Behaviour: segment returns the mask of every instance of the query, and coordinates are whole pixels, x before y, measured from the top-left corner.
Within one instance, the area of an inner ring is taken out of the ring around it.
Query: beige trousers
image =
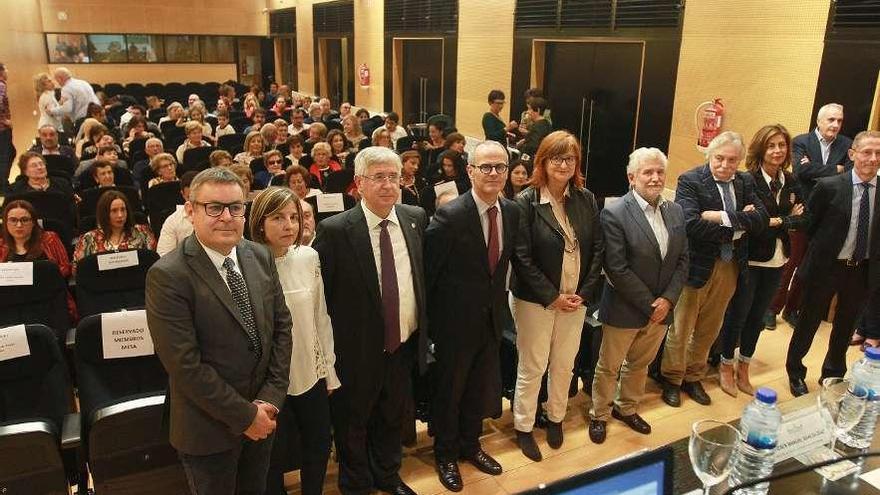
[[[564,420],[567,408],[568,392],[573,372],[574,361],[580,346],[580,340],[587,309],[583,305],[576,311],[568,313],[546,309],[541,305],[514,298],[514,318],[517,330],[518,369],[513,408],[515,430],[526,432],[532,432],[537,406],[537,401],[544,372],[548,371],[548,399],[544,406],[548,417],[552,422],[560,422]]]
[[[604,324],[598,362],[592,387],[592,405],[590,414],[593,419],[608,421],[611,414],[612,401],[621,414],[628,416],[637,412],[638,405],[644,394],[648,366],[653,360],[665,335],[666,325],[650,323],[644,327],[633,329],[620,328]]]
[[[739,268],[735,261],[727,262],[716,260],[712,273],[705,285],[700,288],[685,286],[674,310],[674,321],[667,335],[662,359],[661,372],[666,381],[673,385],[681,385],[682,381],[693,382],[701,380],[705,375],[709,351],[720,331],[728,304],[736,289]]]

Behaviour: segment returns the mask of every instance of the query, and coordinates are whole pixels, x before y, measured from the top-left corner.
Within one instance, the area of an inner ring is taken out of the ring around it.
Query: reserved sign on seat
[[[112,313],[102,313],[101,318],[103,353],[105,359],[127,358],[152,355],[155,353],[152,339],[148,328],[145,309]]]
[[[30,351],[24,324],[12,326],[0,329],[0,361],[3,361],[30,355]]]
[[[28,286],[33,285],[33,262],[12,262],[8,263],[0,263],[0,286]]]
[[[99,271],[103,271],[129,267],[136,266],[138,265],[138,255],[137,251],[124,251],[120,252],[106,253],[97,255],[97,263]]]

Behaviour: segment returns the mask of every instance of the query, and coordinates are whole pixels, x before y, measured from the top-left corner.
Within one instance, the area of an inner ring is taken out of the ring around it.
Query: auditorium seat
[[[71,158],[60,155],[44,155],[43,157],[46,163],[48,177],[60,177],[72,183],[73,174],[75,169],[75,163]]]
[[[246,136],[241,133],[242,129],[234,128],[239,132],[227,135],[219,137],[217,147],[230,153],[233,157],[238,153],[243,152],[243,144]]]
[[[148,216],[151,228],[155,234],[160,233],[165,220],[169,216],[174,212],[177,206],[183,204],[183,200],[179,181],[161,183],[145,190],[144,197],[144,203]]]
[[[104,86],[103,90],[106,96],[109,98],[123,94],[126,91],[123,85],[116,83],[109,83]]]
[[[140,307],[144,305],[144,293],[146,274],[148,270],[159,257],[155,251],[144,249],[121,252],[137,252],[138,264],[134,266],[103,270],[99,270],[99,257],[104,256],[118,254],[113,252],[92,255],[84,258],[77,263],[76,280],[76,292],[78,308],[81,317],[129,308]]]
[[[146,142],[149,138],[136,138],[129,143],[128,156],[132,158],[131,165],[136,163],[134,156],[140,153],[145,153],[145,148]]]
[[[126,186],[119,185],[98,188],[96,187],[85,189],[80,192],[81,201],[78,205],[78,217],[81,222],[84,217],[96,215],[97,204],[101,196],[105,193],[112,190],[118,191],[125,194],[132,212],[142,211],[142,206],[138,190],[132,186]],[[79,227],[82,231],[82,226]]]
[[[309,202],[313,208],[316,224],[319,223],[325,219],[333,216],[341,212],[320,212],[317,203],[317,195],[305,198],[305,201]],[[343,202],[344,210],[348,210],[356,205],[356,200],[351,196],[347,194],[343,194]]]
[[[185,131],[183,127],[172,125],[163,130],[163,138],[162,138],[165,150],[173,155],[175,154],[177,149],[186,139]]]
[[[369,119],[365,120],[361,125],[363,134],[369,138],[372,138],[372,133],[378,128],[384,125],[384,118],[380,115],[375,115]]]
[[[230,117],[230,125],[239,133],[243,133],[246,128],[250,127],[253,123],[252,119],[245,117],[238,117],[234,119]]]
[[[210,167],[209,158],[210,154],[217,149],[211,146],[203,147],[189,149],[184,152],[183,159],[183,163],[178,166],[177,171],[178,178],[186,172],[191,170],[200,171],[204,170]]]
[[[69,485],[75,481],[75,450],[79,444],[79,415],[68,414],[71,394],[66,365],[52,329],[42,325],[26,325],[24,329],[30,354],[0,362],[0,460],[0,493],[38,495],[69,494]],[[66,468],[64,458],[69,460]]]
[[[61,226],[65,229],[64,237],[72,238],[75,230],[75,220],[74,201],[72,195],[54,191],[29,191],[25,192],[17,193],[6,195],[5,202],[16,200],[25,200],[31,203],[37,212],[39,218],[57,220]]]
[[[69,318],[67,304],[67,282],[61,275],[57,265],[50,261],[44,260],[33,261],[33,283],[29,285],[0,286],[0,327],[18,324],[43,324],[54,330],[58,341],[62,342],[71,323]]]
[[[114,167],[114,181],[117,186],[129,186],[133,187],[135,184],[132,172],[128,168]],[[77,190],[80,191],[97,187],[97,183],[92,175],[92,170],[89,168],[79,176],[79,182]]]

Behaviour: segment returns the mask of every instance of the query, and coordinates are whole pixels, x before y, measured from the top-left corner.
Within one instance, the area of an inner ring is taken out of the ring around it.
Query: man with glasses
[[[820,382],[825,377],[843,377],[846,372],[846,350],[857,320],[871,291],[876,291],[880,285],[880,221],[878,217],[877,174],[880,163],[880,131],[863,131],[856,136],[848,155],[853,162],[852,171],[819,180],[809,197],[808,204],[812,219],[808,232],[810,243],[801,270],[804,289],[802,309],[788,348],[786,367],[792,394],[798,396],[806,394],[808,389],[804,380],[807,370],[803,362],[833,296],[837,294],[837,304],[825,359],[822,366]]]
[[[468,172],[473,186],[470,192],[462,194],[437,210],[425,234],[425,266],[430,336],[435,345],[436,367],[436,387],[432,412],[434,435],[434,454],[440,480],[447,489],[456,492],[464,489],[457,461],[462,458],[487,474],[500,475],[502,466],[482,449],[479,441],[483,418],[501,414],[501,387],[499,353],[503,325],[507,318],[507,284],[510,258],[516,243],[519,209],[514,203],[500,196],[508,174],[508,152],[496,141],[486,141],[476,146],[473,164],[468,165]]]
[[[769,217],[757,195],[755,183],[749,173],[736,171],[745,154],[745,147],[739,133],[727,131],[720,134],[710,142],[706,154],[709,161],[684,173],[678,179],[675,202],[682,206],[688,240],[689,266],[687,281],[674,312],[673,323],[666,336],[661,368],[662,400],[672,407],[681,407],[681,390],[702,406],[712,402],[701,383],[707,369],[707,360],[712,345],[720,331],[727,306],[735,291],[740,273],[746,269],[748,254],[748,234],[767,228]]]
[[[416,493],[401,480],[398,472],[401,465],[401,430],[405,404],[411,400],[410,376],[416,359],[424,372],[427,349],[427,325],[422,246],[427,217],[422,208],[398,204],[402,164],[397,154],[384,147],[368,147],[355,157],[355,183],[362,199],[360,205],[319,222],[313,247],[320,255],[327,307],[333,325],[337,372],[343,385],[329,398],[339,463],[339,489],[344,494],[367,493],[375,489],[399,495]]]
[[[245,221],[244,184],[234,173],[224,168],[212,168],[201,172],[193,179],[185,209],[192,222],[194,233],[179,247],[157,261],[148,272],[146,288],[147,318],[156,351],[169,376],[170,442],[178,451],[193,495],[264,494],[276,416],[287,394],[291,351],[291,318],[277,274],[273,256],[267,247],[242,239]]]

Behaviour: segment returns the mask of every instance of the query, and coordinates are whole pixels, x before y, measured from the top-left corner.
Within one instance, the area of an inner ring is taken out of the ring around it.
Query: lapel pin
[[[414,229],[416,228],[416,224],[415,223],[411,223],[411,227]]]

